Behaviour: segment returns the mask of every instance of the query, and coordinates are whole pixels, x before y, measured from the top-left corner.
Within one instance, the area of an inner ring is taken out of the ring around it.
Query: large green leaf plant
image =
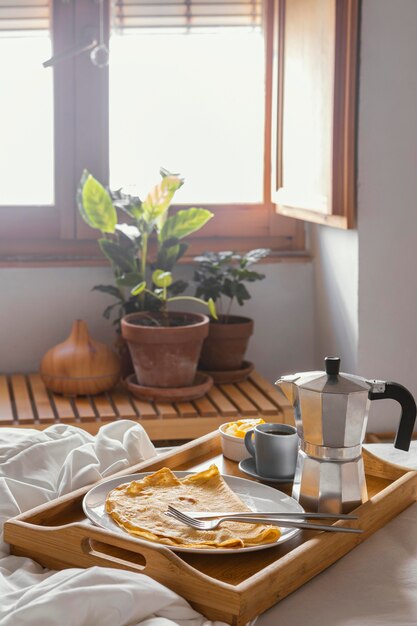
[[[204,226],[214,215],[204,208],[187,208],[169,216],[169,209],[175,193],[183,185],[184,179],[161,168],[161,180],[150,192],[142,202],[139,197],[107,189],[85,169],[77,191],[77,203],[81,216],[89,226],[100,231],[102,236],[98,241],[101,250],[110,263],[115,277],[115,285],[97,285],[93,289],[113,296],[117,301],[105,309],[103,314],[108,320],[116,310],[117,314],[114,323],[118,328],[122,315],[137,311],[149,311],[153,323],[169,324],[168,303],[180,300],[196,301],[207,306],[211,315],[217,317],[213,299],[206,301],[196,297],[179,295],[187,289],[188,283],[182,280],[174,280],[172,271],[175,265],[187,250],[188,246],[184,239]],[[153,318],[151,314],[156,311],[162,311],[162,322],[160,316]],[[125,221],[118,223],[118,212],[125,217]]]

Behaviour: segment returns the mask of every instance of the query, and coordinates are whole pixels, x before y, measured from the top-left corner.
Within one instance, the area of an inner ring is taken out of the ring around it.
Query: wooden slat
[[[41,423],[51,423],[55,421],[55,415],[53,411],[47,391],[39,374],[30,374],[28,378],[32,393],[32,395],[35,405],[37,415]]]
[[[223,417],[233,417],[238,416],[238,411],[237,409],[220,390],[217,386],[213,386],[211,390],[207,393],[209,398],[214,404],[220,412]]]
[[[178,414],[174,407],[171,403],[167,403],[159,402],[154,404],[159,414],[162,418],[177,418]]]
[[[175,407],[180,415],[180,416],[188,418],[189,417],[195,417],[199,416],[194,406],[189,402],[178,402],[180,403],[175,403]]]
[[[162,440],[167,441],[172,440],[193,439],[207,434],[218,429],[221,424],[225,422],[225,418],[217,417],[180,418],[177,414],[176,418],[163,419],[159,417],[155,419],[138,420],[153,441],[158,441]],[[100,427],[105,423],[97,421],[75,423],[73,424],[94,435],[98,433]],[[45,428],[47,424],[35,423],[29,427],[41,430]],[[28,424],[13,424],[13,427],[27,428]]]
[[[13,415],[13,410],[6,376],[1,375],[0,378],[0,425],[3,426],[9,425],[13,423],[14,416]]]
[[[279,411],[275,405],[267,398],[249,381],[243,381],[237,385],[240,390],[250,399],[250,401],[254,403],[263,415],[275,415],[279,414]]]
[[[129,396],[132,402],[141,419],[145,419],[158,418],[158,414],[157,413],[150,402],[143,401],[136,398],[132,396]]]
[[[35,418],[29,394],[25,377],[21,374],[16,374],[11,376],[11,382],[18,421],[25,424],[30,424],[34,422]]]
[[[249,375],[249,380],[265,394],[270,400],[273,404],[279,408],[281,408],[281,400],[285,400],[285,398],[275,386],[264,378],[259,374],[255,370]]]
[[[130,402],[129,397],[121,390],[117,389],[117,390],[110,392],[109,394],[114,405],[116,410],[120,416],[120,417],[128,419],[131,418],[137,419],[137,414],[134,408]]]
[[[232,385],[215,385],[206,395],[191,402],[150,402],[136,398],[120,386],[110,393],[89,397],[68,398],[47,391],[38,373],[31,374],[26,378],[21,374],[16,374],[8,380],[6,376],[0,376],[0,426],[10,424],[42,428],[56,420],[81,426],[89,432],[96,433],[101,424],[119,418],[146,420],[146,428],[154,439],[166,439],[191,438],[205,433],[206,429],[239,417],[262,415],[274,417],[274,421],[284,421],[292,424],[292,408],[278,390],[254,371],[248,380]],[[15,414],[19,416],[19,423],[13,422]],[[288,412],[288,421],[285,417]]]
[[[203,417],[214,417],[218,415],[218,410],[210,401],[206,395],[201,398],[197,399],[192,402],[196,407],[200,416]]]
[[[294,425],[294,418],[293,409],[290,403],[278,388],[265,379],[258,373],[255,371],[250,374],[249,380],[278,408],[282,415],[282,422]]]
[[[50,397],[52,401],[56,411],[58,418],[60,422],[76,422],[76,418],[69,399],[65,397],[58,394],[51,394]]]
[[[238,407],[240,415],[245,416],[251,416],[260,414],[257,407],[253,404],[233,385],[229,384],[230,385],[221,385],[220,388],[234,404]]]
[[[95,421],[96,417],[94,410],[88,397],[78,397],[74,399],[75,407],[79,417],[82,422],[89,421]]]
[[[99,417],[100,421],[107,421],[115,419],[116,415],[112,405],[106,395],[102,394],[95,396],[91,399],[94,406]]]

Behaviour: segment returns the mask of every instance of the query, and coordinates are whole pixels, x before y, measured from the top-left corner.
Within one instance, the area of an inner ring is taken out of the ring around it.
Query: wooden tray
[[[384,432],[376,433],[370,432],[366,434],[365,443],[390,443],[394,442],[396,435],[395,431]],[[417,432],[414,432],[412,436],[412,440],[417,439]]]
[[[78,426],[95,435],[103,424],[120,419],[128,419],[140,422],[153,441],[194,439],[217,429],[222,423],[247,417],[262,417],[268,422],[293,423],[293,410],[291,405],[279,390],[253,370],[249,379],[237,384],[224,384],[214,385],[206,395],[191,402],[152,402],[136,399],[124,386],[119,386],[104,394],[93,396],[70,398],[50,392],[45,388],[39,374],[24,374],[0,375],[0,426],[7,426],[42,429],[54,423],[63,423]]]
[[[81,489],[12,519],[5,524],[5,540],[10,543],[12,554],[29,556],[48,568],[104,566],[124,569],[146,574],[185,597],[194,608],[213,620],[221,620],[236,626],[242,626],[295,590],[343,556],[415,501],[417,497],[417,472],[389,464],[364,451],[365,470],[370,500],[356,509],[360,519],[349,524],[357,525],[366,531],[362,534],[320,533],[305,531],[278,547],[244,554],[220,555],[176,554],[164,546],[154,547],[145,541],[132,542],[130,538],[93,526],[84,516],[81,504],[88,487]],[[121,476],[145,470],[154,470],[167,466],[175,470],[201,470],[214,461],[225,474],[240,475],[237,464],[222,457],[220,450],[220,441],[217,433],[212,433],[160,456],[151,462],[144,462],[116,474]]]

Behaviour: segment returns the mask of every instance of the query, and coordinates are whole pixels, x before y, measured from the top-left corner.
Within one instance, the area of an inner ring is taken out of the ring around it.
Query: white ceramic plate
[[[255,512],[304,512],[304,510],[296,500],[282,492],[268,486],[241,478],[225,475],[223,477],[228,486]],[[152,472],[143,473],[112,478],[93,487],[85,496],[83,500],[83,509],[87,517],[95,524],[104,528],[125,536],[128,535],[133,542],[137,539],[125,531],[115,523],[105,510],[105,500],[110,491],[122,484],[141,479]],[[246,552],[274,547],[290,539],[301,531],[298,529],[281,527],[281,535],[277,542],[242,548],[218,548],[214,549],[204,548],[193,548],[165,546],[177,552],[188,552],[212,554]],[[182,478],[194,472],[180,471],[174,473],[178,478]],[[159,546],[163,544],[148,542]]]

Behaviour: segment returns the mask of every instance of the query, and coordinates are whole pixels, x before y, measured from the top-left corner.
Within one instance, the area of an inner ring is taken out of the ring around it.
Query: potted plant
[[[270,253],[270,249],[254,249],[242,255],[231,251],[209,252],[194,259],[198,264],[194,274],[194,280],[196,284],[196,296],[215,301],[218,318],[212,318],[210,323],[209,334],[203,345],[200,360],[201,369],[214,373],[214,379],[220,382],[234,382],[243,378],[248,374],[252,366],[244,361],[249,339],[253,332],[254,324],[252,319],[246,317],[230,314],[235,303],[241,306],[252,297],[245,284],[263,279],[264,275],[252,270],[251,266],[264,258]]]
[[[103,253],[110,261],[115,278],[115,285],[98,285],[94,289],[113,295],[117,302],[107,308],[103,314],[108,317],[114,308],[118,309],[119,316],[116,323],[121,319],[121,333],[128,344],[139,386],[164,388],[186,387],[193,384],[202,343],[208,332],[208,316],[195,313],[169,312],[168,303],[179,300],[190,300],[199,302],[209,309],[212,316],[217,317],[213,300],[207,302],[197,297],[180,295],[188,285],[185,281],[173,279],[172,269],[185,252],[188,246],[184,239],[190,234],[200,229],[213,215],[210,211],[200,208],[181,210],[172,215],[168,214],[170,205],[175,193],[183,184],[183,180],[165,170],[161,170],[162,181],[151,190],[143,202],[137,197],[108,190],[87,171],[83,173],[77,195],[79,209],[84,220],[92,227],[101,231],[102,235],[98,242]],[[129,223],[118,223],[117,209],[124,213]]]

